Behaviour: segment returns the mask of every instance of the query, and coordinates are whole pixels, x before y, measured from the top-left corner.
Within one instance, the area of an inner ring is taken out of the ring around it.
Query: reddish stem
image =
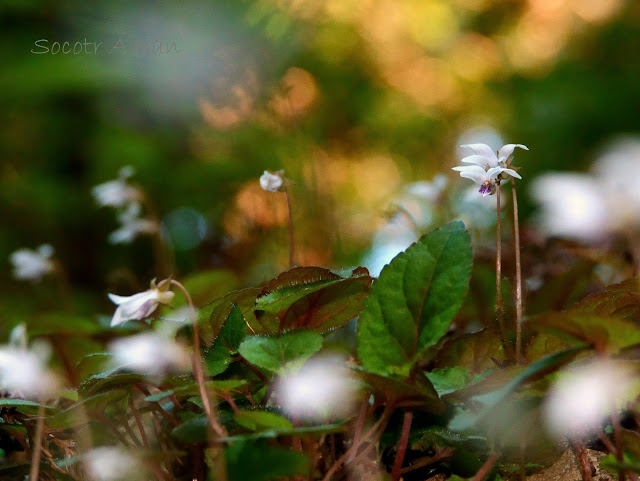
[[[292,209],[291,201],[288,190],[284,191],[286,199],[288,211],[288,218],[289,240],[289,268],[293,268],[295,265],[295,256],[294,235],[294,231]]]
[[[499,458],[498,454],[493,453],[489,456],[485,462],[479,470],[470,481],[482,481],[491,470]]]
[[[400,477],[400,473],[406,452],[409,438],[413,414],[411,410],[407,410],[405,413],[402,428],[400,439],[399,438],[397,453],[392,470],[392,475],[391,477],[392,481],[398,481]]]

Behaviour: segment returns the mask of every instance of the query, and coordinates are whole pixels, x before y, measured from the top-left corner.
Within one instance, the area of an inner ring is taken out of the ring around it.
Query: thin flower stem
[[[294,233],[293,217],[292,210],[292,206],[290,196],[288,190],[284,191],[286,199],[288,212],[289,245],[289,268],[293,268],[295,265],[295,256]]]
[[[200,347],[199,330],[197,322],[195,306],[190,295],[184,286],[178,281],[171,279],[170,284],[175,286],[182,291],[186,299],[191,310],[193,333],[194,352],[193,359],[193,370],[195,379],[199,387],[199,391],[202,399],[204,409],[210,424],[213,430],[219,437],[226,437],[226,431],[222,425],[218,422],[216,414],[213,407],[210,402],[209,396],[206,389],[204,376],[200,354]]]
[[[140,433],[144,447],[149,449],[149,444],[146,432],[138,412],[133,401],[132,396],[129,396],[128,400],[129,406],[131,410]]]
[[[502,288],[502,265],[501,258],[502,254],[501,239],[502,235],[501,220],[501,202],[500,193],[501,195],[500,183],[497,181],[496,195],[497,209],[496,232],[496,311],[499,330],[504,351],[506,356],[511,357],[511,352],[504,323]]]
[[[470,481],[482,481],[491,470],[499,458],[499,454],[494,453],[489,456],[485,462],[479,470]]]
[[[515,259],[516,269],[516,361],[521,363],[522,357],[522,329],[523,307],[522,277],[521,266],[521,255],[520,240],[519,217],[517,196],[515,182],[515,178],[511,179],[512,192],[513,210],[514,218],[513,222],[514,238]]]
[[[363,426],[367,413],[369,405],[369,397],[367,394],[363,403],[362,404],[360,412],[356,422],[354,433],[353,441],[353,445],[359,444],[360,438],[362,431]],[[355,454],[354,452],[353,454],[347,461],[347,462],[351,461]]]
[[[398,481],[400,478],[402,465],[404,460],[408,443],[413,415],[412,411],[410,409],[405,412],[402,428],[401,435],[398,443],[398,447],[392,470],[392,475],[391,477],[392,481]]]
[[[394,409],[394,406],[387,404],[380,418],[367,432],[356,446],[355,443],[333,464],[322,479],[322,481],[329,481],[334,474],[340,469],[345,461],[351,457],[352,453],[357,453],[358,450],[361,444],[379,431],[384,431]],[[372,442],[367,449],[371,447],[373,444]]]
[[[29,479],[34,481],[38,480],[42,448],[42,441],[44,425],[44,403],[41,401],[38,408],[37,415],[37,420],[35,436],[33,440],[32,451],[32,458]]]

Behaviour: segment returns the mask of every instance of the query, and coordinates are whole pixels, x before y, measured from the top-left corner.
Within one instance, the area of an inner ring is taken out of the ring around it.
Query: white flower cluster
[[[540,218],[540,228],[546,235],[564,237],[587,241],[598,241],[612,233],[630,232],[640,227],[640,137],[627,137],[612,142],[597,159],[590,173],[574,173],[570,172],[548,173],[537,178],[532,184],[532,194],[542,207]]]
[[[10,344],[0,346],[0,390],[5,391],[12,397],[19,397],[45,401],[55,396],[60,387],[59,377],[48,368],[48,360],[50,356],[50,346],[43,342],[34,342],[30,349],[27,345],[26,328],[22,324],[15,327],[10,336]]]
[[[511,163],[512,155],[516,147],[528,150],[527,147],[521,144],[507,144],[500,148],[497,154],[488,145],[481,143],[461,145],[473,152],[473,154],[463,158],[461,162],[469,165],[453,167],[453,170],[460,172],[460,176],[471,180],[480,186],[479,192],[484,196],[495,194],[498,182],[507,176],[511,176],[519,179],[523,178],[516,171],[511,168]]]
[[[117,179],[95,186],[92,190],[92,194],[99,207],[107,206],[119,209],[118,220],[121,226],[109,235],[109,241],[114,244],[125,243],[131,243],[139,234],[155,234],[159,228],[157,221],[141,218],[142,211],[141,202],[144,196],[141,190],[133,186],[128,182],[135,172],[132,166],[127,166],[120,169]]]
[[[45,276],[55,271],[55,264],[52,259],[54,251],[53,247],[47,244],[39,246],[36,250],[24,248],[17,250],[10,255],[9,259],[13,267],[13,276],[19,280],[29,280],[34,282],[38,282]]]

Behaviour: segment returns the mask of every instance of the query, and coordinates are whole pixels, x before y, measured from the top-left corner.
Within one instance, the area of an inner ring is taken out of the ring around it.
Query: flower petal
[[[521,144],[506,144],[499,150],[498,155],[501,161],[505,161],[512,155],[514,150],[516,147],[521,148],[525,150],[530,150],[525,145]]]
[[[502,169],[502,172],[507,174],[513,177],[520,179],[522,179],[522,178],[515,170],[511,169]]]
[[[461,145],[461,147],[470,149],[475,153],[486,157],[489,159],[489,163],[492,168],[498,165],[498,158],[495,151],[491,147],[486,144],[480,143],[476,143],[474,144],[467,144]]]
[[[489,180],[487,173],[482,167],[475,165],[470,166],[459,166],[452,169],[460,172],[460,176],[471,180],[478,184],[482,184],[487,180]]]
[[[492,159],[491,159],[484,155],[475,154],[463,158],[460,162],[465,163],[474,164],[481,167],[485,169],[489,167],[495,167],[495,165],[491,165]]]

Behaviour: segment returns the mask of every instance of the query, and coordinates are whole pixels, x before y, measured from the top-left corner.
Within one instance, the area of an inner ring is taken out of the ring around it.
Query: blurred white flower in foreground
[[[120,296],[109,293],[108,296],[111,301],[118,306],[114,314],[110,325],[113,327],[123,323],[129,320],[141,320],[153,313],[159,304],[169,304],[173,299],[175,294],[169,290],[170,285],[168,282],[159,287],[156,286],[155,281],[151,281],[151,289],[131,296]]]
[[[320,422],[335,419],[349,415],[354,407],[355,395],[358,388],[357,378],[344,366],[344,359],[328,357],[315,359],[308,362],[297,372],[283,377],[278,381],[275,390],[279,403],[283,410],[294,419]]]
[[[636,137],[627,137],[612,141],[601,153],[592,169],[592,173],[583,174],[575,173],[550,173],[536,178],[531,187],[532,196],[542,205],[540,220],[541,229],[546,235],[566,237],[587,241],[598,241],[614,232],[627,232],[640,228],[640,139]]]
[[[587,240],[592,240],[600,238],[607,234],[610,228],[609,214],[607,210],[606,200],[597,181],[588,175],[582,174],[558,173],[543,175],[535,179],[531,188],[532,196],[542,205],[542,218],[541,229],[545,234]]]
[[[133,166],[126,166],[121,168],[118,175],[118,179],[106,182],[93,187],[92,194],[95,200],[99,206],[107,206],[121,208],[140,201],[143,195],[140,190],[130,185],[127,181],[135,172]]]
[[[191,364],[191,357],[189,351],[183,346],[168,338],[153,332],[148,332],[118,339],[112,342],[109,347],[111,353],[113,357],[113,363],[118,367],[123,367],[139,373],[151,376],[159,376],[169,373],[176,373],[188,371]]]
[[[435,203],[439,201],[448,184],[448,178],[442,174],[438,174],[430,181],[420,181],[408,185],[406,189],[407,194],[411,195],[431,203]]]
[[[29,349],[12,345],[0,346],[0,389],[8,391],[11,396],[38,399],[43,401],[54,397],[60,386],[59,378],[49,369],[47,365],[50,354],[50,348],[46,343],[37,342]]]
[[[84,456],[83,463],[90,478],[99,481],[128,481],[134,479],[139,479],[142,477],[141,468],[141,463],[133,456],[123,449],[116,447],[99,447],[87,452]]]
[[[140,204],[135,203],[131,203],[125,210],[118,214],[118,219],[121,225],[120,228],[113,232],[109,236],[109,240],[112,244],[127,243],[131,243],[140,234],[153,234],[159,232],[159,225],[155,220],[140,218],[141,210]]]
[[[510,168],[513,151],[517,147],[527,150],[529,149],[521,144],[507,144],[500,148],[496,154],[487,144],[480,143],[461,145],[474,153],[465,157],[460,162],[473,165],[458,166],[453,168],[453,170],[460,172],[460,176],[471,180],[481,186],[479,192],[484,196],[495,194],[497,182],[510,176],[520,179],[522,178],[516,171]]]
[[[275,192],[281,189],[284,181],[283,177],[284,171],[282,170],[272,173],[265,170],[263,174],[260,178],[260,184],[263,190],[270,192]]]
[[[593,434],[607,417],[611,415],[613,406],[619,409],[623,402],[633,400],[632,392],[634,372],[626,365],[609,361],[596,361],[563,372],[551,388],[544,405],[545,424],[549,432],[558,437],[577,435],[586,435]]]
[[[17,250],[10,255],[9,259],[13,267],[13,276],[19,280],[30,280],[35,282],[39,281],[45,276],[55,271],[55,263],[52,259],[54,251],[53,246],[44,243],[35,250],[25,248]]]

